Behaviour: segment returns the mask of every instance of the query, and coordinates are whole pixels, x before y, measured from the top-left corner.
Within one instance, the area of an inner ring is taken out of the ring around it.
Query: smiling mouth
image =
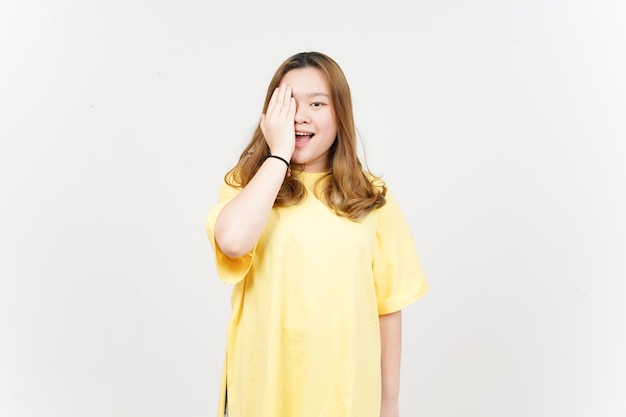
[[[313,133],[307,132],[296,132],[295,134],[295,138],[296,144],[302,146],[306,144],[314,135]]]
[[[313,133],[307,132],[296,132],[295,135],[296,139],[300,138],[301,139],[309,139],[313,137],[314,135]]]

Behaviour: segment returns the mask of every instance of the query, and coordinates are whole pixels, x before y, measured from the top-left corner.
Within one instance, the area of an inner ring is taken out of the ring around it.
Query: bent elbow
[[[239,240],[234,239],[223,236],[221,239],[216,236],[216,242],[221,252],[228,257],[232,259],[236,259],[249,253],[252,248],[242,244]]]
[[[238,258],[247,254],[253,249],[255,242],[251,242],[251,238],[249,230],[246,226],[230,221],[228,217],[224,218],[221,214],[216,221],[214,237],[216,243],[223,254],[232,259]]]

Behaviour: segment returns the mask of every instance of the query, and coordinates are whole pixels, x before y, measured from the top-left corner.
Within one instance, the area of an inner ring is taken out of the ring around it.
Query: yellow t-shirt
[[[379,315],[395,312],[422,296],[428,289],[408,227],[393,195],[388,191],[385,205],[356,222],[337,215],[313,194],[313,185],[324,173],[298,173],[308,192],[305,201],[299,205],[283,208],[273,208],[266,226],[255,248],[248,254],[236,259],[229,258],[221,252],[214,238],[215,222],[222,207],[240,191],[223,183],[218,204],[211,209],[206,220],[206,231],[214,249],[218,274],[225,283],[234,284],[231,301],[232,311],[227,331],[227,345],[218,413],[218,417],[223,417],[227,391],[229,417],[379,417],[381,386]]]

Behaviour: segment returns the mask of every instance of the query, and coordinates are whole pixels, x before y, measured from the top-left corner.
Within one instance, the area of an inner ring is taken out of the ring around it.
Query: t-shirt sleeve
[[[226,204],[240,192],[240,190],[231,186],[224,182],[220,188],[219,201],[216,205],[211,208],[207,215],[205,225],[205,229],[215,255],[215,261],[218,274],[220,278],[224,283],[231,284],[236,284],[244,278],[250,269],[252,262],[253,256],[256,246],[249,253],[237,258],[231,258],[223,253],[216,242],[214,233],[216,221],[221,211]]]
[[[379,315],[392,313],[400,310],[418,299],[428,291],[429,285],[423,273],[418,254],[408,226],[401,210],[393,195],[388,191],[386,195],[386,204],[377,211],[378,219],[376,235],[376,249],[373,264],[374,281],[377,299]]]

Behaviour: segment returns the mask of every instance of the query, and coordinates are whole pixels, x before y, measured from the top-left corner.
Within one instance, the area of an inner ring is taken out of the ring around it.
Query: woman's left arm
[[[381,406],[380,417],[399,417],[399,403],[398,403],[400,383],[400,367],[402,335],[402,316],[401,311],[379,316],[381,340],[381,366],[382,388]]]

